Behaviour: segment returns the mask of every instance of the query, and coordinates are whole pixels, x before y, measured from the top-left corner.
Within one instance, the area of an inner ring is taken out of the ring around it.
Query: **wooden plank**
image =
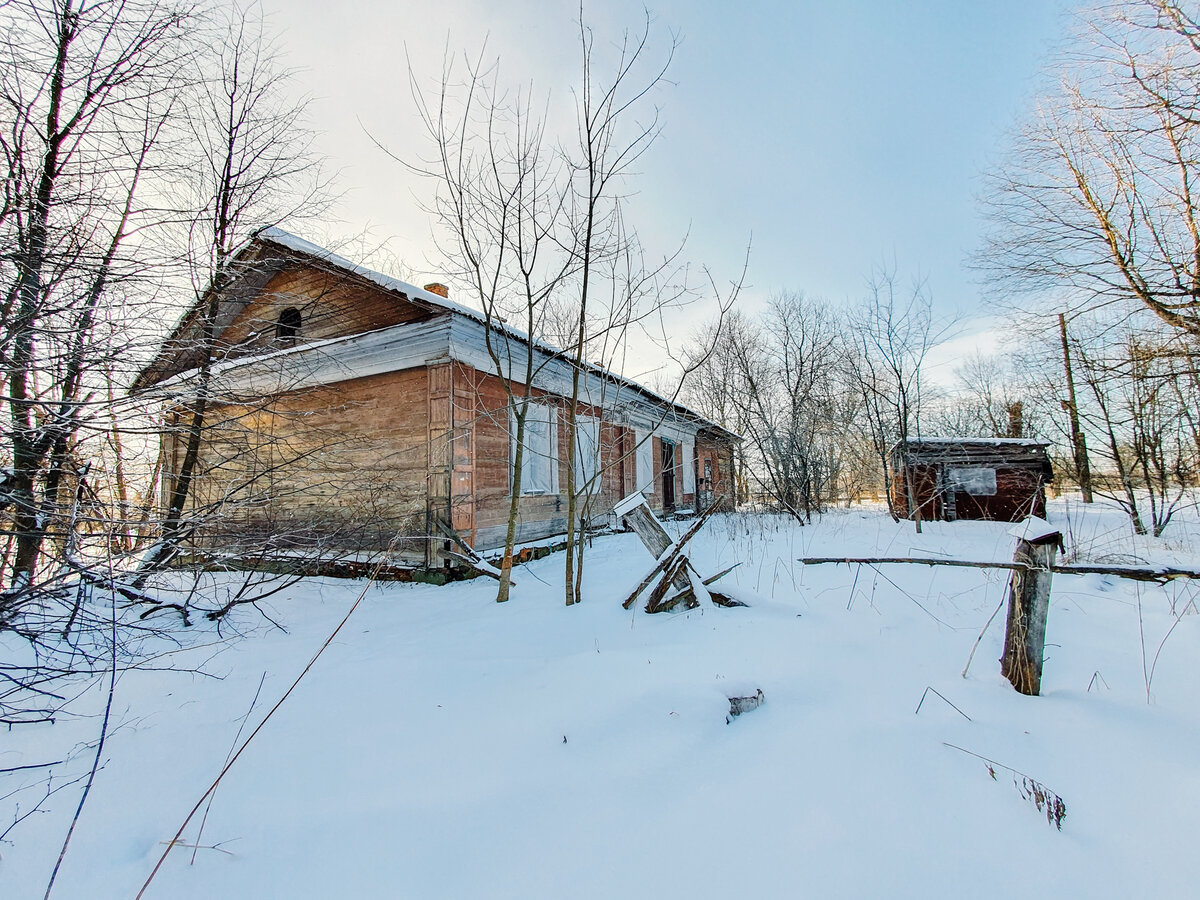
[[[686,569],[688,561],[686,556],[679,556],[674,563],[670,566],[654,588],[647,600],[645,608],[647,613],[655,613],[669,610],[683,600],[685,596],[691,592],[691,587],[686,575]],[[687,585],[665,603],[662,599],[672,584],[677,584],[681,578]]]

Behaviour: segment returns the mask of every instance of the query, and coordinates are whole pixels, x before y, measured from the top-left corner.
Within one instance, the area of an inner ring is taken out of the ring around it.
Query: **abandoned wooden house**
[[[1053,472],[1047,453],[1048,442],[1018,438],[926,438],[897,444],[891,451],[891,496],[894,509],[912,519],[919,510],[922,520],[982,519],[1017,522],[1029,516],[1045,517],[1045,486],[1052,480]],[[911,505],[908,484],[908,476],[912,479]]]
[[[212,291],[187,313],[134,385],[134,393],[161,400],[168,427],[164,430],[162,496],[169,497],[183,461],[189,408],[203,379],[203,324],[212,311],[217,357],[207,378],[210,401],[187,513],[199,526],[192,543],[202,548],[268,546],[280,552],[319,549],[340,553],[389,549],[400,559],[426,565],[439,565],[444,525],[449,525],[480,551],[503,545],[510,503],[515,445],[512,411],[496,366],[528,409],[519,500],[518,541],[538,540],[565,531],[567,470],[566,410],[573,366],[565,354],[452,301],[441,284],[418,288],[372,271],[276,228],[259,232],[229,265],[218,296]],[[598,366],[586,365],[581,380],[575,471],[589,523],[603,522],[619,499],[640,489],[658,511],[703,504],[732,490],[731,461],[736,436],[684,407]],[[532,350],[533,379],[527,389],[523,376]]]

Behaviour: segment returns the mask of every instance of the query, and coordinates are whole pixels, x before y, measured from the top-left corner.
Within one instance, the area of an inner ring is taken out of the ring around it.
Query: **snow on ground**
[[[875,508],[836,510],[805,529],[779,518],[734,515],[715,518],[694,541],[692,555],[703,572],[742,563],[722,584],[754,606],[651,616],[618,605],[652,562],[633,534],[598,538],[588,553],[585,603],[563,607],[561,554],[519,568],[512,601],[498,607],[489,579],[447,586],[374,585],[351,621],[219,786],[199,843],[216,849],[174,850],[146,896],[167,898],[362,897],[999,897],[1004,896],[1193,897],[1200,867],[1193,845],[1200,823],[1197,585],[1179,580],[1164,588],[1097,576],[1055,578],[1042,697],[1019,696],[999,676],[1003,611],[986,632],[965,679],[960,675],[981,629],[1005,596],[1007,572],[949,568],[800,566],[801,556],[924,555],[1007,561],[1013,549],[1004,524],[895,523]],[[282,632],[247,608],[235,613],[243,637],[226,641],[198,627],[186,635],[190,648],[120,676],[103,770],[99,773],[55,887],[54,897],[133,897],[176,828],[222,766],[265,671],[262,693],[244,735],[279,697],[348,609],[362,583],[311,579],[269,601]],[[1135,539],[1118,511],[1057,502],[1049,517],[1089,559],[1195,564],[1200,557],[1200,526],[1193,508],[1159,540]],[[79,795],[72,785],[15,828],[0,851],[0,897],[40,897]],[[98,681],[80,702],[90,715],[3,733],[0,769],[70,757],[55,778],[86,772],[104,698]],[[0,829],[44,794],[45,772],[0,775]],[[1018,770],[1064,798],[1068,813],[1059,833],[1018,790],[1012,774],[962,750]],[[726,724],[727,697],[764,691],[765,704]],[[202,664],[203,674],[159,671]]]

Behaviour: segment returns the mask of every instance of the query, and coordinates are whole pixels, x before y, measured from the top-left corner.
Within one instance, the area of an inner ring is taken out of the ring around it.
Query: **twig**
[[[917,707],[914,711],[914,715],[919,714],[920,710],[927,695],[931,692],[940,698],[952,708],[969,721],[974,721],[968,715],[938,691],[930,686],[927,686]]]
[[[111,660],[110,679],[99,739],[90,771],[77,807],[65,837],[57,859],[46,887],[43,900],[48,900],[83,808],[88,797],[100,764],[107,735],[116,683],[118,646],[116,628],[117,624],[116,589],[110,591],[110,630]]]
[[[250,715],[255,707],[265,680],[266,670],[262,675],[254,696],[246,713],[243,717],[227,754],[226,763],[235,749]],[[193,847],[193,853],[189,865],[194,865],[197,851],[200,847],[200,841],[212,803],[215,798],[215,790],[209,796]],[[219,849],[214,846],[208,849]]]
[[[19,771],[44,768],[62,764],[65,760],[61,760],[53,762],[45,763],[12,767],[0,769],[0,774],[5,774]]]
[[[171,849],[177,842],[195,814],[216,788],[244,751],[275,713],[283,704],[349,620],[369,590],[383,566],[386,558],[386,552],[369,577],[362,591],[343,618],[323,643],[286,691],[227,762],[221,771],[189,812],[162,854],[136,896],[135,900],[141,900],[149,886],[165,861]]]
[[[706,586],[711,585],[731,572],[743,563],[739,562],[704,580],[701,583]]]
[[[1059,795],[1028,775],[977,753],[943,741],[943,745],[984,761],[990,775],[995,781],[995,769],[1000,768],[1011,773],[1014,778],[1014,785],[1023,798],[1034,803],[1039,811],[1045,814],[1048,823],[1056,826],[1057,830],[1062,831],[1062,823],[1067,814],[1067,808],[1064,800]],[[1021,778],[1021,783],[1016,781],[1017,776]]]
[[[964,669],[960,675],[965,679],[967,676],[968,670],[977,649],[987,631],[1008,598],[1006,588],[1006,593],[1002,596],[1000,601],[977,637],[973,645]]]
[[[1186,611],[1186,605],[1183,610],[1179,612],[1171,626],[1164,635],[1157,648],[1150,666],[1147,681],[1147,691],[1149,696],[1150,687],[1152,683],[1158,660],[1165,643],[1182,619]]]
[[[857,584],[861,573],[861,564],[855,568],[855,574],[848,600],[847,606],[846,608],[848,612],[851,609]]]
[[[952,629],[955,628],[937,616],[910,593],[884,574],[875,566],[875,565],[870,564],[875,573],[890,584],[911,601],[928,616],[940,625]]]
[[[65,782],[55,787],[51,787],[53,775],[48,778],[46,785],[46,791],[42,798],[23,814],[16,816],[12,822],[0,835],[0,842],[5,841],[11,831],[27,818],[40,811],[42,806],[51,796],[84,780],[87,776],[83,775]],[[6,799],[18,791],[14,791],[0,799]]]

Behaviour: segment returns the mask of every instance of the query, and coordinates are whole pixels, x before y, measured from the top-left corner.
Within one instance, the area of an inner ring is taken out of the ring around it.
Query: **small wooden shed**
[[[1018,521],[1030,515],[1044,517],[1046,508],[1045,485],[1052,480],[1053,472],[1047,452],[1048,442],[1019,438],[924,438],[895,444],[891,452],[892,479],[890,488],[894,508],[911,519],[918,508],[922,519],[940,520],[975,519]],[[908,480],[911,476],[913,487],[913,509],[908,503]]]

